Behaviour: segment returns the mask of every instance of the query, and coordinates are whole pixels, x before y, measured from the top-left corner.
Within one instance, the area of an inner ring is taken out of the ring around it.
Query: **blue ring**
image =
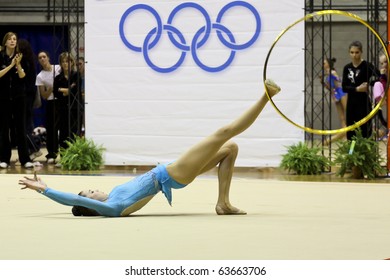
[[[186,52],[182,51],[182,53],[179,59],[173,66],[166,68],[159,67],[154,64],[149,57],[148,52],[148,43],[150,39],[156,32],[157,28],[153,28],[148,34],[145,39],[143,47],[143,53],[146,63],[154,70],[161,73],[169,73],[175,71],[183,62],[185,58],[186,54]],[[184,45],[185,43],[185,39],[181,32],[177,33],[176,34]],[[171,29],[170,31],[176,32],[175,29]],[[166,29],[167,25],[164,25],[164,29]]]
[[[185,44],[186,43],[185,39],[183,35],[177,28],[172,26],[173,25],[164,25],[164,29],[168,31],[167,32],[171,42],[179,49],[183,51],[190,51],[190,47]],[[178,34],[180,34],[184,40],[184,43],[181,43],[177,42],[172,34],[172,32]]]
[[[206,24],[206,30],[205,35],[201,41],[200,41],[196,47],[198,48],[204,45],[209,37],[210,36],[211,26],[211,21],[210,17],[207,12],[203,7],[198,4],[190,2],[186,3],[183,3],[178,6],[173,10],[169,16],[167,23],[171,24],[173,20],[175,15],[181,10],[188,7],[193,8],[194,8],[202,13],[205,18]],[[181,45],[175,39],[171,33],[172,32],[168,32],[168,35],[173,44],[177,47],[182,50],[187,47],[189,51],[189,46]]]
[[[162,26],[162,21],[156,10],[154,9],[150,6],[143,4],[137,4],[127,9],[125,13],[122,15],[119,26],[119,31],[121,39],[126,46],[130,49],[137,52],[142,52],[142,51],[141,47],[138,47],[131,44],[127,39],[124,33],[124,24],[129,14],[136,10],[141,9],[143,9],[149,11],[156,18],[157,24],[157,30],[158,28],[157,34],[154,40],[150,43],[149,47],[152,48],[156,45],[159,40],[161,36]]]
[[[206,65],[201,62],[196,53],[196,49],[194,46],[196,45],[198,37],[204,32],[205,28],[206,27],[201,27],[195,35],[192,42],[191,47],[191,52],[194,60],[197,65],[202,69],[208,72],[219,72],[227,68],[232,62],[235,56],[236,51],[232,50],[230,55],[227,61],[223,64],[217,67],[211,67]],[[231,32],[225,27],[220,29],[225,32],[233,43],[235,42],[235,39]],[[212,28],[219,29],[219,27],[213,26],[216,24],[213,24]]]
[[[221,23],[222,18],[226,11],[233,7],[237,6],[241,6],[247,8],[252,12],[255,17],[256,21],[256,28],[255,33],[251,39],[247,42],[243,44],[231,44],[230,42],[226,41],[221,32],[217,30],[217,34],[220,40],[228,47],[234,50],[241,50],[250,47],[258,38],[260,34],[261,28],[261,20],[259,15],[256,9],[250,4],[246,2],[240,1],[236,1],[228,4],[223,7],[219,13],[216,21],[217,23]]]

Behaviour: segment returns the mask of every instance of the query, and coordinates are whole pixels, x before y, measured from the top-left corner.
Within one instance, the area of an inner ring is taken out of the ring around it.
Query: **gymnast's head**
[[[104,202],[106,199],[107,201],[108,196],[107,194],[98,190],[82,190],[78,195],[89,198]],[[100,216],[100,214],[96,211],[92,209],[86,207],[80,206],[73,206],[72,211],[73,215],[76,216]]]
[[[335,70],[334,65],[336,61],[336,58],[325,58],[324,61],[324,68],[330,70]]]

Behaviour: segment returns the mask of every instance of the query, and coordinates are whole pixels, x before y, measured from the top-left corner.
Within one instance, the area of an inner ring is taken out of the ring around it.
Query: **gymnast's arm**
[[[93,199],[81,196],[76,194],[63,192],[59,191],[46,187],[45,191],[42,192],[42,194],[51,199],[61,204],[69,206],[83,206],[92,209],[96,211],[100,214],[104,216],[119,216],[115,214],[115,208],[109,204]]]
[[[26,188],[34,190],[59,203],[64,205],[71,206],[83,206],[95,210],[100,214],[104,216],[118,216],[116,212],[114,207],[104,202],[103,202],[78,195],[70,193],[63,192],[48,188],[46,184],[40,179],[39,180],[35,175],[34,179],[25,177],[25,179],[19,180],[19,184],[25,186],[21,188],[26,190]]]

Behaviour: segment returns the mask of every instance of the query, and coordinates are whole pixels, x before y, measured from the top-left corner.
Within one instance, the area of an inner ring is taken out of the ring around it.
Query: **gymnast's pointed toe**
[[[274,81],[270,79],[266,79],[265,81],[265,85],[267,89],[268,93],[271,97],[275,95],[281,91],[281,89]]]

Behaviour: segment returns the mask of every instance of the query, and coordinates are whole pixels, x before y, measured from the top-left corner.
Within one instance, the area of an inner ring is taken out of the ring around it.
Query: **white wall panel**
[[[166,1],[93,0],[85,2],[86,32],[86,118],[87,136],[106,148],[105,161],[107,165],[147,165],[175,160],[184,150],[221,126],[230,122],[252,104],[263,92],[262,82],[264,61],[269,49],[277,35],[290,24],[303,16],[304,1],[280,0],[276,1],[256,0],[243,1],[255,7],[261,19],[261,29],[259,37],[253,45],[243,50],[238,50],[231,65],[223,71],[211,73],[200,68],[194,61],[191,51],[187,51],[183,64],[175,71],[168,73],[158,73],[147,65],[143,53],[133,51],[126,47],[119,34],[120,19],[127,9],[137,4],[146,4],[156,10],[163,24],[167,24],[170,13],[184,1]],[[277,166],[287,145],[303,140],[303,132],[285,121],[269,103],[256,124],[234,139],[240,146],[240,154],[237,160],[237,166]],[[304,98],[302,93],[304,81],[304,31],[303,24],[291,30],[275,48],[266,73],[281,85],[284,91],[275,98],[275,104],[294,121],[303,124],[304,114],[303,110]],[[234,7],[225,12],[221,24],[230,30],[239,45],[253,37],[256,24],[253,14],[245,7]],[[132,44],[143,47],[147,33],[156,27],[156,19],[144,10],[138,10],[128,15],[124,25],[126,39]],[[195,8],[185,8],[175,15],[172,25],[182,33],[187,45],[190,45],[197,31],[206,24],[204,18]],[[203,46],[196,50],[202,62],[211,66],[221,65],[228,58],[232,50],[223,44],[217,37],[215,29],[211,29],[210,36]],[[162,67],[168,67],[177,61],[182,52],[172,44],[164,29],[160,41],[148,52],[153,62]],[[227,4],[235,1],[218,0],[214,1],[192,1],[203,7],[214,24],[220,10]]]

